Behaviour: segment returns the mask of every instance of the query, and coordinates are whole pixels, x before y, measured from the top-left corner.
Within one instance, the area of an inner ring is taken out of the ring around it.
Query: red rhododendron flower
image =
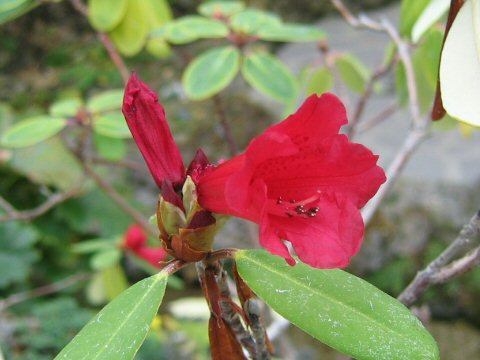
[[[148,238],[141,226],[137,224],[134,224],[129,227],[125,233],[123,244],[123,247],[134,254],[138,257],[143,259],[148,262],[153,266],[159,268],[162,261],[166,258],[167,254],[163,248],[159,247],[150,247],[146,246]]]
[[[159,104],[157,95],[142,82],[135,73],[132,73],[125,90],[123,106],[123,113],[125,117],[129,128],[152,174],[157,185],[161,187],[163,180],[168,180],[175,185],[183,182],[185,175],[185,169],[180,152],[173,138],[168,125],[163,107]]]
[[[358,252],[364,233],[364,224],[359,210],[376,192],[385,179],[384,171],[376,164],[378,157],[362,145],[351,143],[346,136],[338,133],[341,126],[347,123],[345,108],[338,98],[331,94],[325,94],[320,97],[313,95],[307,99],[298,111],[282,122],[268,129],[252,141],[244,153],[227,161],[200,178],[198,189],[199,202],[204,208],[216,213],[231,215],[247,219],[259,224],[260,242],[269,252],[282,256],[292,266],[295,262],[283,240],[289,241],[300,260],[317,268],[346,267],[350,258]]]

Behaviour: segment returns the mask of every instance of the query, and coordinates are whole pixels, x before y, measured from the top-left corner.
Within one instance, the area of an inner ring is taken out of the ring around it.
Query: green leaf
[[[417,43],[425,32],[448,11],[450,6],[450,0],[431,0],[424,10],[418,18],[415,23],[413,27],[411,36],[413,42]]]
[[[345,54],[335,59],[335,64],[341,78],[346,85],[353,91],[359,93],[363,92],[364,90],[370,75],[370,72],[357,58],[350,54]]]
[[[333,76],[329,69],[325,67],[321,67],[313,72],[308,83],[306,91],[308,95],[315,93],[319,95],[330,90],[333,86],[334,80]]]
[[[172,12],[169,3],[165,0],[147,0],[144,5],[146,10],[145,19],[148,25],[148,31],[159,27],[171,21],[172,17]],[[154,56],[161,59],[165,58],[171,55],[171,48],[164,39],[147,37],[147,42],[145,46],[147,51]]]
[[[199,6],[198,11],[201,14],[208,17],[228,17],[243,10],[245,6],[242,2],[238,1],[208,1],[210,2],[205,2]]]
[[[52,138],[48,140],[27,148],[15,149],[13,156],[8,163],[19,172],[23,173],[32,181],[36,183],[55,186],[64,191],[77,187],[84,182],[83,172],[77,161],[69,151],[65,147],[59,138]]]
[[[130,138],[131,134],[124,117],[122,113],[118,112],[114,112],[96,116],[93,123],[94,127],[94,131],[102,135],[109,137],[122,139],[123,138]]]
[[[438,349],[434,340],[414,315],[401,303],[365,281],[341,270],[321,270],[312,268],[302,263],[291,267],[281,258],[260,250],[243,250],[237,252],[235,256],[239,273],[254,292],[276,311],[291,322],[317,339],[342,352],[357,359],[396,359],[415,360],[439,359]]]
[[[203,38],[219,38],[226,37],[229,32],[228,27],[223,23],[213,19],[209,19],[199,16],[186,16],[167,24],[156,30],[152,31],[151,36],[159,36],[174,44],[185,44]]]
[[[480,15],[480,0],[472,0],[466,2],[459,11],[451,27],[447,37],[441,54],[440,69],[440,81],[443,104],[448,114],[452,117],[478,127],[480,126]]]
[[[98,133],[94,133],[94,141],[95,147],[98,153],[102,158],[113,161],[117,161],[123,159],[127,152],[127,147],[123,139],[115,138],[107,136],[102,135]]]
[[[400,21],[400,32],[402,36],[410,37],[412,29],[417,20],[427,6],[430,0],[402,0],[401,8]]]
[[[73,117],[76,115],[83,104],[81,98],[70,98],[66,99],[62,99],[53,103],[49,109],[49,114],[53,117]]]
[[[108,268],[118,264],[121,257],[121,253],[119,249],[115,248],[110,248],[97,253],[91,258],[90,265],[94,270],[100,270]]]
[[[31,10],[40,4],[38,0],[5,0],[0,3],[0,25],[21,16],[27,12]]]
[[[262,93],[275,99],[282,102],[290,102],[298,96],[298,84],[293,74],[284,64],[268,53],[258,52],[248,54],[243,63],[242,73],[246,81],[253,87]]]
[[[260,28],[256,35],[263,40],[286,42],[302,42],[319,41],[326,38],[326,33],[313,26],[298,24],[289,24],[281,23],[279,24],[265,25]]]
[[[29,224],[18,222],[6,222],[0,224],[0,289],[5,288],[13,284],[25,281],[31,273],[33,269],[33,264],[40,258],[36,250],[35,252],[34,245],[39,240],[39,235],[33,226]]]
[[[15,148],[26,147],[30,146],[45,140],[53,136],[62,130],[66,125],[66,120],[62,118],[53,118],[46,115],[35,116],[17,123],[5,131],[0,140],[0,144],[5,147]]]
[[[227,46],[209,50],[205,52],[191,62],[183,74],[182,81],[184,87],[187,95],[192,99],[197,100],[205,99],[223,90],[235,77],[239,69],[240,63],[240,52],[234,46]]]
[[[125,291],[102,309],[59,354],[55,358],[55,360],[78,360],[82,359],[109,360],[123,360],[132,359],[145,339],[151,323],[163,298],[168,276],[165,272],[161,272],[137,283]]]
[[[248,34],[257,34],[263,26],[276,26],[281,24],[280,18],[274,14],[267,12],[259,10],[253,9],[247,9],[243,11],[232,16],[230,24],[233,29],[238,32]]]
[[[95,252],[115,248],[117,245],[117,241],[110,239],[95,239],[91,240],[87,240],[71,245],[72,252],[80,254]]]
[[[92,25],[96,30],[101,31],[109,31],[115,28],[126,15],[127,5],[128,0],[88,0],[88,17]]]
[[[149,28],[147,21],[145,21],[145,15],[148,11],[148,8],[144,2],[145,1],[132,0],[128,0],[127,5],[126,13],[129,16],[125,16],[122,20],[110,33],[111,38],[120,52],[126,56],[133,56],[140,52],[146,42],[146,39]]]
[[[123,89],[113,89],[95,95],[90,98],[87,102],[86,106],[89,111],[93,113],[97,113],[114,110],[120,109],[122,108],[124,91]]]

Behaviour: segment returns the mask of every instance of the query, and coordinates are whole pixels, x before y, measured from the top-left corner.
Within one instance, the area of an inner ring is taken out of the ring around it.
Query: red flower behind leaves
[[[348,122],[343,104],[333,94],[325,94],[320,97],[313,95],[309,97],[297,112],[282,122],[268,129],[252,141],[244,153],[225,162],[201,178],[198,187],[199,203],[205,208],[215,213],[232,215],[250,220],[260,225],[260,243],[272,253],[284,257],[290,265],[295,263],[283,240],[288,240],[301,261],[318,268],[334,268],[347,266],[350,258],[358,252],[364,235],[364,224],[359,210],[377,191],[379,187],[386,179],[383,170],[376,164],[378,157],[362,145],[349,142],[346,136],[338,133],[341,126]]]
[[[148,262],[153,266],[157,268],[161,267],[160,263],[167,257],[167,254],[163,248],[159,247],[149,247],[146,245],[147,241],[147,236],[143,230],[140,225],[134,224],[129,227],[126,232],[124,236],[123,247],[134,254],[138,257]]]

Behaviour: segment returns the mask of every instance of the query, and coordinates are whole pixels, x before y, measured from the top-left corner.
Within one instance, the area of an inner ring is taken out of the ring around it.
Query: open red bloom
[[[338,98],[331,94],[325,94],[320,97],[313,95],[308,98],[298,111],[279,124],[271,127],[252,141],[244,153],[229,160],[210,171],[201,178],[197,189],[200,203],[204,208],[216,213],[231,215],[247,219],[260,224],[260,243],[272,253],[284,257],[292,266],[295,262],[283,240],[289,241],[300,260],[317,268],[346,267],[350,258],[358,252],[364,235],[364,224],[359,210],[376,192],[385,179],[384,171],[376,164],[378,157],[362,145],[351,143],[346,136],[338,133],[341,126],[347,123],[345,108]]]

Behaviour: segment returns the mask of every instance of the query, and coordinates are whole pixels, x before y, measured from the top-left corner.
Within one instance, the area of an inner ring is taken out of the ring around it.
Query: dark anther
[[[286,212],[285,214],[290,218],[292,218],[294,215],[290,213]]]
[[[295,207],[295,212],[298,214],[305,214],[306,210],[305,210],[303,205],[299,205]]]
[[[314,212],[309,211],[305,214],[309,217],[315,217],[317,214],[318,213]]]
[[[277,199],[277,204],[282,204],[283,202],[283,200],[281,196],[280,195]]]
[[[319,211],[319,207],[312,207],[308,209],[308,212],[315,213],[317,213]]]

